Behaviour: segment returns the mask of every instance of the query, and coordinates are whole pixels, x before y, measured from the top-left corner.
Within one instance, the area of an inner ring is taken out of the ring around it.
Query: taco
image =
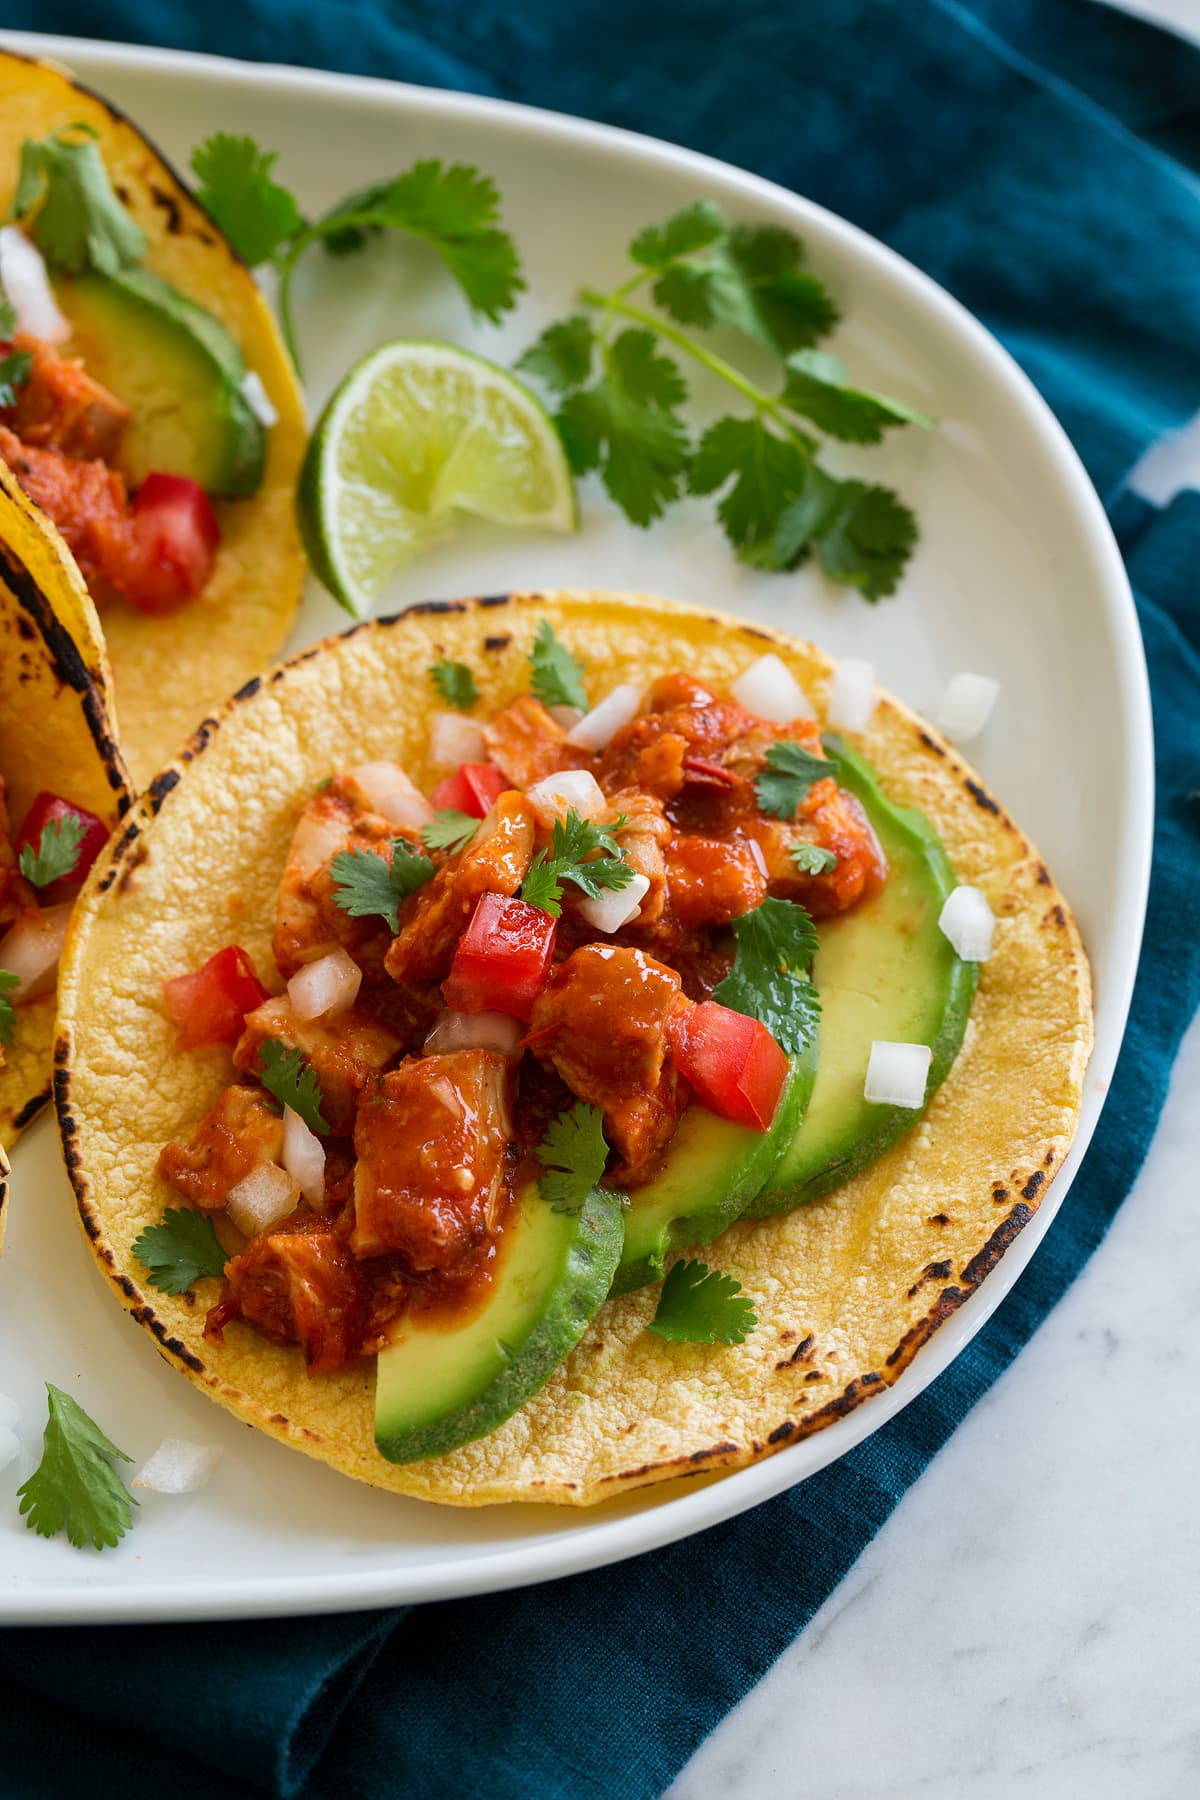
[[[10,472],[0,464],[0,1145],[8,1145],[50,1098],[55,970],[72,900],[111,829],[132,798],[113,733],[107,663],[95,613],[73,562],[60,554]]]
[[[153,784],[85,891],[64,961],[57,1056],[59,1121],[83,1227],[106,1276],[167,1359],[238,1416],[358,1479],[454,1505],[535,1499],[583,1506],[656,1480],[747,1464],[814,1432],[888,1386],[994,1265],[1042,1200],[1074,1134],[1092,1031],[1088,967],[1071,914],[1034,849],[956,753],[885,694],[859,734],[821,734],[835,666],[810,646],[741,622],[638,595],[558,592],[433,605],[358,627],[248,685]],[[863,1083],[876,1039],[899,1046],[903,1067]],[[971,927],[951,945],[946,900],[971,888]],[[996,942],[988,960],[977,930],[981,905]]]
[[[139,784],[182,742],[195,721],[277,653],[290,627],[300,595],[303,565],[291,500],[304,444],[303,401],[269,309],[249,270],[155,149],[123,115],[56,67],[0,51],[0,217],[15,221],[0,228],[0,285],[9,309],[0,336],[0,455],[65,540],[102,615],[120,709],[125,755]]]

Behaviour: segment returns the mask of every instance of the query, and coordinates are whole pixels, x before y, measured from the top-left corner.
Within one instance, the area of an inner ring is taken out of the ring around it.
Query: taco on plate
[[[131,801],[111,715],[108,670],[95,613],[72,560],[61,553],[9,471],[0,465],[0,1145],[8,1145],[50,1098],[55,972],[72,901],[115,822]]]
[[[252,275],[162,157],[125,117],[55,66],[0,51],[0,219],[0,410],[0,456],[64,539],[102,616],[120,708],[124,751],[138,784],[180,744],[197,719],[279,651],[299,602],[303,565],[291,499],[305,439],[301,396],[275,324]]]
[[[87,886],[65,956],[56,1058],[59,1122],[82,1221],[105,1275],[169,1360],[242,1419],[364,1481],[440,1502],[593,1502],[652,1481],[749,1463],[822,1427],[886,1387],[986,1275],[1037,1207],[1074,1134],[1091,1037],[1090,975],[1074,922],[1037,853],[954,751],[896,701],[880,694],[860,733],[823,733],[835,666],[808,644],[641,595],[555,592],[430,606],[356,628],[248,685],[155,780]]]

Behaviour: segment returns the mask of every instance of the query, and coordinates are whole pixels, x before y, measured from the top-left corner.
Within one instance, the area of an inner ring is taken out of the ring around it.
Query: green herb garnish
[[[421,837],[427,848],[455,853],[463,849],[471,840],[479,828],[481,820],[451,807],[435,812],[433,819],[422,828]]]
[[[584,663],[572,655],[555,633],[549,621],[544,618],[539,621],[530,655],[531,674],[530,685],[532,693],[547,708],[560,705],[572,706],[584,712],[588,711],[588,699],[582,683]]]
[[[35,886],[44,887],[71,874],[78,862],[80,848],[87,831],[86,823],[74,813],[67,813],[46,822],[40,834],[36,851],[28,844],[22,847],[18,860],[20,873]]]
[[[473,674],[468,665],[442,657],[429,667],[429,674],[435,688],[450,705],[461,711],[469,710],[479,697]]]
[[[93,128],[81,122],[60,128],[41,140],[25,139],[21,146],[18,182],[9,217],[25,222],[48,263],[71,274],[92,269],[111,276],[140,263],[146,252],[146,235],[120,202],[115,193]]]
[[[800,904],[769,897],[756,908],[730,922],[737,946],[733,968],[712,994],[716,1001],[763,1023],[789,1055],[796,1055],[814,1038],[820,1015],[820,1001],[808,973],[818,944],[811,917]]]
[[[159,1223],[144,1229],[132,1244],[133,1255],[147,1271],[150,1285],[167,1294],[176,1295],[186,1292],[201,1278],[223,1276],[227,1257],[216,1236],[212,1219],[208,1214],[193,1208],[167,1208]]]
[[[32,353],[27,351],[11,351],[0,360],[0,409],[16,405],[18,389],[27,381],[32,365]],[[0,341],[10,340],[17,329],[16,314],[0,285]]]
[[[754,784],[758,807],[772,817],[791,820],[816,781],[834,775],[833,765],[826,759],[814,756],[793,740],[781,740],[771,745],[766,754],[766,766],[755,779]]]
[[[320,1135],[327,1135],[330,1128],[321,1111],[323,1096],[315,1073],[299,1048],[288,1049],[276,1040],[265,1040],[261,1046],[259,1056],[259,1074],[263,1085],[282,1108],[291,1108],[311,1130]]]
[[[539,1192],[557,1213],[578,1213],[604,1172],[609,1150],[603,1132],[603,1114],[597,1107],[578,1101],[551,1123],[536,1153],[543,1170],[539,1180]]]
[[[614,834],[625,822],[619,818],[610,829],[585,821],[572,807],[564,819],[555,819],[550,849],[537,852],[520,890],[520,898],[557,918],[561,914],[562,883],[569,880],[590,898],[597,898],[602,891],[623,889],[633,879],[634,871],[624,859]]]
[[[655,1316],[647,1328],[664,1339],[674,1342],[735,1345],[744,1342],[757,1323],[754,1306],[734,1278],[696,1261],[674,1263],[664,1282]]]
[[[393,933],[398,931],[398,914],[401,903],[433,876],[435,867],[429,858],[413,851],[403,838],[393,840],[392,862],[373,850],[350,849],[336,854],[331,861],[335,902],[341,910],[354,917],[380,916],[387,921]]]
[[[813,875],[828,873],[837,866],[838,858],[832,851],[809,842],[797,842],[789,847],[788,854],[796,869],[801,873]]]
[[[47,1383],[48,1419],[44,1434],[42,1458],[36,1470],[18,1490],[21,1512],[28,1528],[47,1538],[65,1529],[70,1543],[76,1547],[92,1546],[97,1549],[114,1546],[131,1526],[137,1503],[113,1468],[113,1459],[129,1462],[133,1460],[112,1443],[74,1399],[51,1383]]]

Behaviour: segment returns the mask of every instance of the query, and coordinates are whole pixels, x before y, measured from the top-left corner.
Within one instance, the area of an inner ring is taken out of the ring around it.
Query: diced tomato
[[[671,1022],[671,1043],[677,1065],[703,1105],[732,1121],[761,1131],[769,1128],[774,1118],[788,1073],[788,1057],[763,1024],[712,1000],[678,1010]]]
[[[215,512],[204,490],[190,478],[153,472],[144,478],[132,505],[130,538],[120,586],[132,605],[150,614],[172,613],[200,593],[212,573],[221,534]]]
[[[431,796],[431,803],[435,810],[451,808],[473,817],[484,818],[490,811],[501,793],[509,786],[499,768],[490,763],[469,763],[461,766],[457,772],[440,783]]]
[[[75,886],[83,881],[109,835],[108,828],[98,817],[86,809],[46,790],[37,795],[26,814],[14,841],[14,849],[17,854],[27,845],[37,851],[45,826],[71,816],[78,819],[85,828],[74,867],[68,876],[51,885],[54,890]],[[43,895],[52,897],[51,888],[43,889]]]
[[[216,953],[200,969],[163,982],[165,1008],[178,1029],[180,1048],[189,1049],[236,1040],[242,1034],[245,1015],[260,1006],[269,997],[246,952],[234,944]]]
[[[449,976],[441,986],[448,1007],[465,1012],[499,1011],[527,1021],[546,980],[556,936],[557,921],[545,912],[518,899],[509,899],[488,891],[479,898],[471,921],[459,942]]]

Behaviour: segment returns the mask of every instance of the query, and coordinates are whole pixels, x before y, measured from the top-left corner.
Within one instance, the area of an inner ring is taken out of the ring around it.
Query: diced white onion
[[[8,1395],[0,1394],[0,1428],[11,1430],[15,1428],[19,1421],[21,1416],[20,1408],[17,1402]]]
[[[983,892],[972,886],[960,885],[947,897],[939,916],[939,927],[961,960],[976,963],[985,962],[990,958],[996,919]]]
[[[15,1432],[7,1426],[0,1426],[0,1470],[6,1468],[15,1458],[19,1454],[20,1445],[19,1440]]]
[[[433,818],[433,810],[428,801],[403,770],[395,762],[380,760],[355,767],[348,772],[359,788],[369,807],[401,828],[418,831]]]
[[[287,982],[287,992],[294,1017],[301,1022],[321,1017],[335,1018],[349,1011],[358,993],[362,978],[362,971],[345,950],[340,947],[301,967]]]
[[[165,1438],[133,1478],[129,1486],[171,1495],[194,1492],[206,1485],[223,1453],[220,1446],[199,1444],[178,1438]]]
[[[434,713],[431,723],[429,742],[430,760],[437,766],[451,768],[466,763],[479,763],[486,760],[486,750],[482,730],[477,723],[459,713],[442,710]]]
[[[636,874],[624,888],[617,890],[602,890],[598,898],[584,898],[578,905],[578,913],[596,930],[608,934],[615,932],[639,913],[641,901],[649,890],[650,883],[646,875]]]
[[[325,1150],[320,1140],[297,1113],[289,1107],[285,1107],[282,1157],[284,1169],[298,1185],[302,1196],[317,1210],[323,1210],[325,1194]]]
[[[278,413],[259,374],[253,370],[248,370],[241,383],[241,392],[248,406],[260,424],[269,429],[278,423]]]
[[[229,1216],[235,1225],[248,1237],[253,1237],[268,1229],[294,1211],[299,1199],[299,1186],[295,1178],[275,1163],[265,1162],[259,1164],[246,1176],[230,1189],[226,1203]]]
[[[875,1040],[872,1044],[864,1086],[864,1099],[873,1104],[889,1104],[916,1110],[923,1106],[932,1051],[928,1045]]]
[[[47,990],[62,949],[71,909],[69,901],[23,915],[0,940],[0,968],[18,977],[18,985],[8,993],[8,999],[16,1005]]]
[[[426,1054],[440,1054],[472,1049],[494,1050],[505,1055],[513,1054],[524,1029],[519,1019],[503,1013],[491,1011],[468,1013],[450,1009],[443,1013],[435,1023],[425,1040],[424,1049]]]
[[[757,660],[732,683],[730,691],[735,699],[748,711],[763,719],[781,724],[816,717],[811,704],[791,673],[776,654],[768,653]]]
[[[574,725],[568,731],[567,740],[572,746],[595,752],[603,750],[617,732],[632,721],[640,709],[643,691],[632,684],[621,684],[616,687]]]
[[[828,724],[836,728],[859,733],[866,729],[876,705],[875,673],[872,663],[861,659],[845,658],[838,663],[830,691],[826,715]]]
[[[16,225],[0,228],[0,284],[16,315],[18,330],[54,344],[61,344],[71,337],[71,326],[56,303],[43,259],[33,242]]]
[[[547,709],[554,721],[569,733],[583,719],[584,714],[580,708],[570,705],[556,705]]]
[[[954,675],[947,685],[936,719],[939,728],[955,743],[971,742],[980,735],[989,719],[1000,691],[1000,684],[992,678],[968,672],[961,672]]]
[[[571,808],[584,819],[591,820],[601,816],[609,803],[591,772],[579,769],[570,769],[548,776],[527,789],[526,796],[533,806],[539,822],[545,829],[551,829],[556,819],[563,818]]]

